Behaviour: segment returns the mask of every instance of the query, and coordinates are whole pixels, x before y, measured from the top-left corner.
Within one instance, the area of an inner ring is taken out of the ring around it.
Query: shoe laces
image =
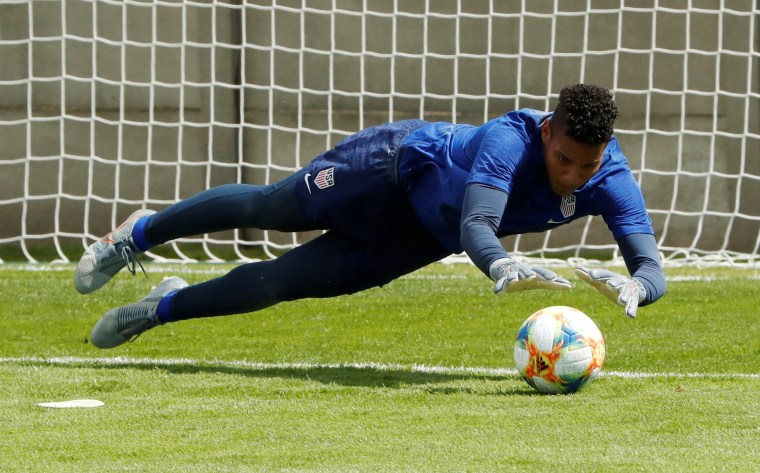
[[[127,306],[124,310],[118,317],[118,331],[126,338],[128,342],[132,342],[138,338],[142,333],[155,326],[160,324],[155,315],[150,312],[155,308],[147,307],[143,304],[138,304],[135,306]]]
[[[128,342],[133,342],[143,333],[149,329],[157,325],[152,319],[145,319],[135,326],[130,327],[130,331],[137,331],[129,335]]]
[[[135,277],[137,266],[139,267],[147,279],[148,279],[147,273],[142,265],[138,256],[136,252],[135,253],[129,243],[122,247],[120,251],[120,255],[124,261],[129,272]]]

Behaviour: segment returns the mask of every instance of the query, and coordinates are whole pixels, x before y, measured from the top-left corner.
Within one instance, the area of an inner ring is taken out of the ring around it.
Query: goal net
[[[16,251],[33,263],[53,247],[55,261],[76,261],[82,249],[140,207],[158,210],[211,186],[233,182],[263,184],[280,180],[355,131],[379,123],[410,118],[478,124],[517,108],[553,109],[561,87],[584,81],[612,89],[621,112],[615,132],[644,193],[666,263],[756,265],[760,243],[760,93],[759,10],[753,0],[565,0],[440,0],[259,0],[255,1],[81,0],[6,0],[0,4],[0,250]],[[291,234],[254,230],[237,230],[182,239],[151,255],[167,259],[225,261],[269,257],[314,237],[314,233]],[[504,238],[505,249],[515,254],[551,262],[598,255],[617,257],[615,244],[600,217],[580,220],[551,232]]]

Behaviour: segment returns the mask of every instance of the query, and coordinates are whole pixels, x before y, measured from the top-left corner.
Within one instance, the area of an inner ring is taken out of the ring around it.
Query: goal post
[[[757,265],[760,246],[760,11],[753,0],[649,1],[352,0],[160,1],[125,0],[8,0],[0,3],[0,248],[15,248],[30,262],[38,261],[40,248],[52,248],[57,261],[75,261],[82,249],[140,207],[159,209],[211,186],[233,182],[267,184],[283,178],[347,136],[367,126],[408,118],[478,124],[516,108],[552,109],[562,87],[579,81],[610,87],[621,111],[615,131],[645,197],[666,264]],[[179,240],[151,256],[171,259],[227,261],[273,256],[316,235],[237,230]],[[561,263],[596,254],[616,255],[615,244],[601,219],[594,216],[546,233],[504,238],[505,249],[517,255]]]

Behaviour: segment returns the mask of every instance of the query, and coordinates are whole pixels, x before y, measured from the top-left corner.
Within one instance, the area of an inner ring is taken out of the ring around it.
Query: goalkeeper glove
[[[625,308],[625,315],[631,318],[635,318],[637,314],[638,305],[646,299],[646,290],[640,281],[614,272],[603,269],[596,269],[576,268],[575,272],[582,279],[591,285],[607,298],[618,305]]]
[[[571,283],[566,279],[543,267],[529,267],[514,260],[510,257],[498,259],[491,264],[489,270],[490,278],[495,282],[494,293],[498,295],[507,292],[515,292],[524,290],[543,289],[563,290],[571,288]]]

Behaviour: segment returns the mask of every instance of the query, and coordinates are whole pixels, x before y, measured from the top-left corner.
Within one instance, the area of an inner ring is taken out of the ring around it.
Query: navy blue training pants
[[[172,298],[171,313],[176,320],[251,312],[285,301],[343,295],[382,285],[442,258],[450,254],[421,225],[398,181],[397,170],[397,155],[401,141],[408,132],[425,124],[417,119],[369,128],[351,136],[286,179],[271,185],[230,184],[210,189],[173,205],[150,217],[145,227],[147,240],[156,245],[181,237],[239,228],[253,228],[285,231],[328,230],[323,234],[273,260],[243,264],[223,276],[181,290]]]

